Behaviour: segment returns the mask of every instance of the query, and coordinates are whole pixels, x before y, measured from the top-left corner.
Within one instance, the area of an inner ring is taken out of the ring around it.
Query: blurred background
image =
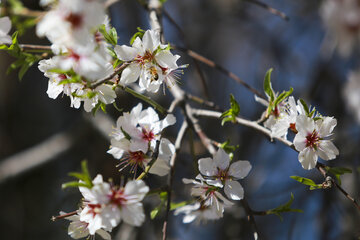
[[[287,14],[287,21],[248,0],[168,0],[164,6],[165,10],[181,28],[184,34],[180,33],[167,17],[163,17],[164,31],[166,40],[179,46],[188,47],[227,68],[255,88],[262,92],[263,77],[269,68],[274,67],[272,78],[274,90],[281,91],[294,87],[294,98],[302,98],[325,115],[333,116],[339,121],[335,131],[335,144],[341,152],[336,160],[327,163],[331,166],[349,167],[354,172],[342,176],[342,185],[353,197],[360,198],[359,178],[360,154],[360,125],[348,110],[342,92],[349,72],[359,66],[359,52],[355,51],[348,59],[341,58],[337,53],[324,54],[323,47],[326,31],[319,15],[320,1],[284,0],[268,0],[267,4]],[[64,96],[54,100],[47,97],[47,80],[34,64],[26,74],[21,82],[17,80],[17,73],[4,74],[13,59],[1,50],[0,60],[0,239],[71,239],[67,234],[68,221],[64,220],[52,222],[51,217],[62,211],[68,212],[76,210],[81,196],[77,189],[61,190],[61,184],[71,180],[67,172],[80,171],[80,160],[87,159],[92,177],[98,173],[117,182],[121,177],[116,167],[117,161],[106,152],[110,144],[108,135],[120,113],[109,105],[107,119],[100,111],[95,118],[81,109],[70,108],[70,100]],[[228,123],[222,128],[219,120],[199,118],[200,122],[208,137],[219,142],[229,141],[234,145],[239,145],[234,158],[251,161],[253,168],[248,177],[241,181],[251,208],[260,211],[274,208],[288,201],[292,192],[295,199],[292,207],[302,209],[304,213],[284,213],[282,222],[276,215],[255,216],[261,239],[360,239],[360,214],[348,199],[335,189],[310,191],[307,187],[289,178],[294,175],[310,178],[319,184],[324,180],[317,170],[305,171],[298,161],[296,152],[280,143],[272,143],[264,136],[254,130]],[[240,116],[254,120],[259,119],[265,108],[254,101],[254,95],[242,86],[218,71],[203,64],[199,64],[206,80],[206,91],[192,60],[185,53],[174,51],[181,56],[179,64],[190,63],[181,80],[181,87],[192,94],[214,101],[223,109],[229,108],[229,94],[233,93],[241,108]],[[251,226],[247,221],[243,208],[239,204],[225,214],[224,218],[204,225],[182,224],[182,216],[170,216],[169,239],[252,239]],[[174,185],[174,201],[178,202],[190,199],[190,188],[180,182],[183,177],[192,178],[196,176],[195,160],[209,156],[194,132],[188,132],[177,160]],[[138,2],[133,0],[122,0],[112,5],[109,11],[112,25],[117,29],[119,37],[118,44],[127,44],[137,28],[149,29],[148,14]],[[160,239],[164,215],[160,214],[154,221],[150,220],[149,213],[160,201],[155,197],[149,197],[145,202],[147,219],[141,228],[135,228],[122,224],[112,232],[113,239]],[[116,104],[127,112],[139,101],[127,93],[120,93]],[[32,28],[20,37],[20,43],[49,44],[45,39],[38,40]],[[182,114],[177,111],[177,125],[167,128],[165,134],[173,143],[182,121]],[[171,101],[171,93],[158,93],[154,98],[166,108]],[[151,175],[146,180],[151,187],[161,187],[166,179]],[[39,10],[38,1],[27,0],[23,3],[30,9]]]

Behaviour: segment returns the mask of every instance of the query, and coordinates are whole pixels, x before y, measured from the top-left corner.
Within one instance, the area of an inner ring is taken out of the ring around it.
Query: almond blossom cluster
[[[141,202],[149,190],[148,186],[141,180],[130,181],[123,187],[117,187],[103,181],[102,175],[97,175],[95,179],[92,182],[92,186],[91,188],[80,186],[79,189],[83,197],[82,206],[75,214],[66,218],[71,221],[68,229],[68,233],[72,238],[77,239],[90,236],[99,235],[104,239],[111,239],[109,232],[120,223],[121,220],[133,226],[139,226],[145,221],[145,215],[143,210],[143,206]]]
[[[163,120],[160,120],[158,115],[152,107],[143,110],[141,102],[131,110],[131,112],[123,113],[123,115],[118,118],[116,127],[112,135],[110,150],[107,152],[113,155],[115,159],[120,159],[120,164],[121,170],[129,166],[130,168],[130,172],[136,173],[139,166],[142,170],[151,162],[151,157],[146,154],[156,152],[157,143],[159,144],[158,149],[158,155],[149,172],[150,173],[162,176],[166,175],[170,170],[169,161],[175,151],[174,145],[167,138],[161,138],[161,132],[168,126],[175,124],[176,120],[172,114],[168,114]]]
[[[86,87],[97,80],[107,77],[114,71],[111,63],[112,59],[107,48],[108,46],[98,29],[103,24],[108,25],[108,21],[103,4],[96,0],[59,0],[56,4],[52,5],[52,9],[44,16],[38,24],[36,29],[37,35],[41,37],[46,36],[52,43],[52,50],[55,56],[50,59],[43,60],[39,62],[39,68],[49,79],[47,94],[51,98],[56,98],[62,93],[70,97],[72,107],[79,108],[83,100],[84,102],[84,109],[89,112],[100,102],[106,104],[113,103],[116,97],[113,84],[103,84],[93,89]]]
[[[200,174],[196,178],[195,180],[187,179],[183,179],[184,184],[193,184],[194,186],[191,191],[191,195],[197,199],[193,205],[188,205],[178,208],[175,212],[175,216],[181,213],[185,214],[183,221],[185,223],[190,223],[196,219],[198,222],[218,219],[223,217],[223,212],[226,207],[229,207],[234,204],[224,197],[219,191],[223,189],[227,197],[233,200],[241,200],[244,196],[244,190],[237,180],[245,178],[251,170],[251,164],[247,161],[237,161],[231,164],[229,155],[221,148],[219,149],[213,158],[203,158],[198,160]]]
[[[355,47],[359,44],[360,40],[360,5],[359,1],[355,0],[327,0],[323,2],[320,10],[320,14],[326,27],[327,27],[333,46],[337,48],[338,52],[344,57],[348,57],[353,51]]]
[[[274,137],[287,139],[287,135],[289,129],[296,134],[293,141],[294,146],[299,153],[298,158],[303,168],[308,170],[313,169],[316,165],[319,156],[324,160],[330,160],[335,159],[339,152],[335,145],[331,142],[332,133],[337,123],[336,119],[333,117],[326,117],[321,115],[314,109],[309,109],[303,101],[298,100],[296,105],[294,97],[290,96],[279,103],[271,113],[268,119],[264,122],[264,126],[271,130],[271,136]]]

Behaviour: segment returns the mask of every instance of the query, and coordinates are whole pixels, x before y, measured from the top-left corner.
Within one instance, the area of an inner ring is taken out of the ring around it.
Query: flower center
[[[228,170],[218,170],[217,178],[221,180],[222,182],[228,179],[229,178],[228,174]]]
[[[296,128],[296,123],[290,123],[290,127],[289,125],[290,130],[296,134],[298,133],[297,129]]]
[[[70,14],[66,16],[65,20],[71,23],[71,24],[73,28],[77,28],[81,27],[83,20],[83,16],[80,14],[70,13]]]
[[[313,132],[308,134],[306,137],[306,147],[309,147],[317,149],[316,148],[319,143],[320,139],[320,138],[317,132],[314,130]]]
[[[124,189],[122,188],[117,190],[113,189],[110,191],[112,191],[110,196],[109,196],[111,203],[112,203],[120,207],[124,205],[127,201],[127,198],[125,194],[124,193]]]
[[[152,53],[153,52],[151,52],[147,50],[144,54],[143,56],[139,55],[135,58],[135,61],[141,64],[145,64],[153,61],[154,57]]]
[[[92,214],[93,216],[94,217],[101,212],[101,204],[93,204],[89,203],[87,206],[91,209],[88,210],[88,214]]]
[[[136,164],[141,165],[143,165],[145,155],[142,151],[138,151],[134,152],[129,151],[129,163],[132,165]]]
[[[155,134],[151,131],[153,130],[148,131],[147,129],[143,128],[142,129],[142,139],[144,139],[144,140],[149,142],[153,140],[155,138]]]

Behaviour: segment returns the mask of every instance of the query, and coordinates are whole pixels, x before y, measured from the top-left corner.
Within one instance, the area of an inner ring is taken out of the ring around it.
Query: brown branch
[[[279,141],[298,152],[295,148],[293,144],[289,141],[285,139],[277,137],[272,137],[271,135],[271,131],[264,127],[259,125],[257,122],[248,120],[238,117],[236,119],[236,123],[237,123],[241,125],[249,127],[258,131],[270,138],[271,140],[275,139]],[[324,178],[331,181],[333,186],[334,186],[348,199],[353,203],[356,208],[360,211],[360,206],[358,202],[349,194],[332,178],[328,175],[324,164],[317,162],[316,167],[319,172],[324,176]],[[192,109],[192,113],[196,116],[199,116],[215,118],[219,119],[221,115],[221,112],[217,112],[208,110],[196,109]]]
[[[112,79],[116,76],[118,75],[125,69],[128,64],[127,62],[126,62],[121,65],[115,68],[113,73],[112,73],[108,76],[102,79],[98,80],[92,84],[91,84],[89,88],[91,89],[95,89],[97,87],[107,82]]]
[[[65,218],[71,216],[75,215],[77,214],[77,210],[72,212],[62,214],[57,216],[54,216],[50,219],[53,221],[54,221]]]
[[[264,3],[260,1],[256,0],[244,0],[250,3],[252,3],[265,9],[271,13],[278,16],[283,19],[287,21],[289,20],[289,17],[284,13]]]
[[[207,58],[203,56],[198,53],[188,49],[173,45],[171,45],[173,48],[181,51],[185,53],[191,57],[209,66],[218,70],[229,77],[237,82],[259,97],[266,99],[266,97],[261,93],[257,90],[244,81],[239,77],[222,66]]]
[[[167,199],[166,210],[165,215],[165,219],[163,225],[163,240],[166,240],[167,236],[167,226],[169,215],[171,204],[172,189],[173,181],[175,170],[175,162],[177,155],[180,150],[181,144],[186,132],[188,125],[186,121],[184,121],[178,133],[175,143],[175,152],[171,158],[170,161],[170,172],[168,176],[168,180]]]

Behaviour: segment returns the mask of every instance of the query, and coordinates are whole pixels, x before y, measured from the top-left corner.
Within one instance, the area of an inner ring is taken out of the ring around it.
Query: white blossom
[[[0,44],[10,44],[12,43],[12,39],[11,38],[8,34],[11,28],[11,22],[9,18],[10,17],[4,17],[0,18]]]
[[[321,119],[315,121],[315,120],[304,115],[299,115],[296,120],[296,128],[298,132],[294,139],[294,146],[299,152],[298,158],[303,168],[309,170],[315,167],[319,156],[325,160],[331,160],[335,158],[340,153],[336,147],[329,138],[331,137],[333,130],[338,122],[332,117],[325,117]]]
[[[100,229],[110,231],[120,223],[121,219],[130,225],[139,226],[144,222],[145,218],[141,201],[142,201],[149,189],[142,180],[129,181],[124,187],[119,188],[102,181],[102,176],[98,175],[93,181],[93,186],[91,189],[83,187],[79,187],[80,190],[84,198],[84,207],[80,214],[80,221],[88,223],[88,229],[90,234],[93,235]]]
[[[235,162],[230,165],[230,159],[228,154],[221,148],[219,149],[213,158],[203,158],[198,161],[199,165],[199,169],[200,173],[204,176],[206,182],[211,185],[216,186],[221,188],[224,187],[224,191],[227,197],[233,200],[242,200],[244,193],[243,187],[236,180],[246,177],[251,169],[251,164],[247,161],[239,161]]]
[[[124,84],[129,84],[138,80],[139,78],[139,84],[140,88],[152,92],[157,92],[160,86],[164,81],[167,82],[171,81],[169,74],[178,68],[177,61],[181,56],[173,55],[170,51],[165,48],[168,46],[160,44],[160,37],[159,33],[153,30],[146,30],[142,39],[138,37],[135,39],[131,47],[124,45],[115,47],[114,49],[117,55],[120,60],[129,62],[129,64],[122,73],[120,81]]]
[[[59,0],[59,1],[55,8],[46,14],[37,25],[36,31],[38,36],[46,36],[51,42],[68,47],[73,48],[79,45],[86,46],[92,41],[95,28],[102,24],[105,18],[105,11],[103,5],[99,2],[95,0]]]
[[[202,222],[206,222],[208,220],[215,220],[220,218],[223,216],[219,216],[216,207],[213,205],[207,205],[203,202],[197,202],[191,205],[186,205],[175,210],[174,215],[182,214],[186,214],[185,215],[183,219],[183,223],[190,223],[194,221],[195,219],[198,223]]]

